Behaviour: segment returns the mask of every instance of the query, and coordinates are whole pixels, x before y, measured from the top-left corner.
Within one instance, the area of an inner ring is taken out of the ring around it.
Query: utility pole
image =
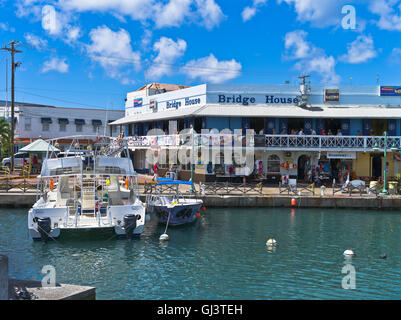
[[[17,50],[16,51],[15,46],[19,44],[19,42],[14,40],[9,43],[8,44],[9,47],[5,46],[4,48],[1,48],[1,50],[5,50],[10,52],[11,54],[11,70],[12,74],[11,81],[11,138],[10,136],[11,144],[11,165],[10,169],[12,173],[14,170],[14,134],[15,126],[14,117],[15,95],[15,89],[14,85],[15,81],[15,68],[20,65],[20,62],[15,63],[14,58],[15,53],[21,53],[22,51]]]

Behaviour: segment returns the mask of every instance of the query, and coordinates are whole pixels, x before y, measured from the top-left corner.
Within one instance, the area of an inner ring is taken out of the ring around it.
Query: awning
[[[66,118],[59,118],[58,121],[59,124],[69,124],[69,120]]]
[[[46,117],[42,117],[41,120],[42,125],[43,123],[47,123],[51,124],[52,122],[51,118]]]
[[[36,140],[30,144],[20,149],[19,151],[30,152],[32,153],[39,152],[43,153],[49,151],[57,152],[61,151],[57,148],[51,145],[47,142],[42,139],[38,139]]]
[[[340,105],[336,106],[320,105],[315,105],[303,108],[293,105],[289,106],[271,105],[247,105],[249,106],[237,105],[208,104],[200,107],[187,107],[171,110],[156,112],[152,112],[130,115],[112,122],[111,125],[122,125],[132,123],[173,119],[175,119],[192,116],[203,117],[266,117],[289,118],[319,118],[356,119],[360,118],[375,119],[386,119],[401,118],[401,107],[389,107],[374,105]]]
[[[206,106],[186,107],[179,109],[170,110],[166,111],[143,113],[131,115],[125,117],[117,120],[108,125],[121,125],[130,123],[141,122],[161,120],[173,119],[197,115],[197,112]]]
[[[85,120],[83,119],[75,119],[75,124],[78,125],[85,125]]]
[[[97,120],[95,119],[93,120],[92,121],[92,125],[95,126],[101,126],[102,125],[102,121],[101,120]]]
[[[267,117],[290,118],[319,118],[356,119],[366,118],[369,119],[386,119],[401,118],[401,107],[363,106],[358,105],[340,106],[331,107],[326,105],[314,105],[310,107],[303,108],[295,106],[282,106],[256,105],[250,106],[228,105],[210,104],[195,114],[198,116],[210,116],[217,117],[221,116],[242,117]]]

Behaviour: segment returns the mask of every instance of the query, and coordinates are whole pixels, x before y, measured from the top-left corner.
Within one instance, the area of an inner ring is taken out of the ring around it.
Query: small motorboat
[[[203,204],[202,199],[197,199],[194,184],[189,181],[183,181],[167,179],[158,179],[158,182],[156,186],[158,191],[154,194],[148,196],[146,200],[146,207],[149,212],[154,214],[160,223],[174,226],[186,224],[194,222],[199,215],[200,217],[200,210]],[[190,185],[194,191],[192,196],[186,196],[185,198],[179,190],[179,185]],[[161,186],[167,186],[172,191],[175,185],[175,193],[172,195],[163,195],[161,192]]]

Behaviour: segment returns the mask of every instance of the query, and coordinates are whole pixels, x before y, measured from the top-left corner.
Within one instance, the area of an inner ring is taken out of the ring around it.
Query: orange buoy
[[[200,218],[201,215],[200,212],[196,212],[196,217],[199,218]]]
[[[291,202],[291,206],[296,206],[296,202],[295,198],[292,198]]]
[[[203,212],[206,211],[206,207],[204,206],[202,206],[201,209]]]
[[[50,190],[53,191],[54,187],[54,183],[53,179],[50,179],[49,183],[50,187]]]

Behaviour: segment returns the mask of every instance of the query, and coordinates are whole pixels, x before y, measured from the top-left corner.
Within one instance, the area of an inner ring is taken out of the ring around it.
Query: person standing
[[[153,172],[154,170],[154,175],[152,180],[154,181],[156,179],[157,181],[158,176],[158,172],[159,170],[157,162],[157,160],[154,165]]]

